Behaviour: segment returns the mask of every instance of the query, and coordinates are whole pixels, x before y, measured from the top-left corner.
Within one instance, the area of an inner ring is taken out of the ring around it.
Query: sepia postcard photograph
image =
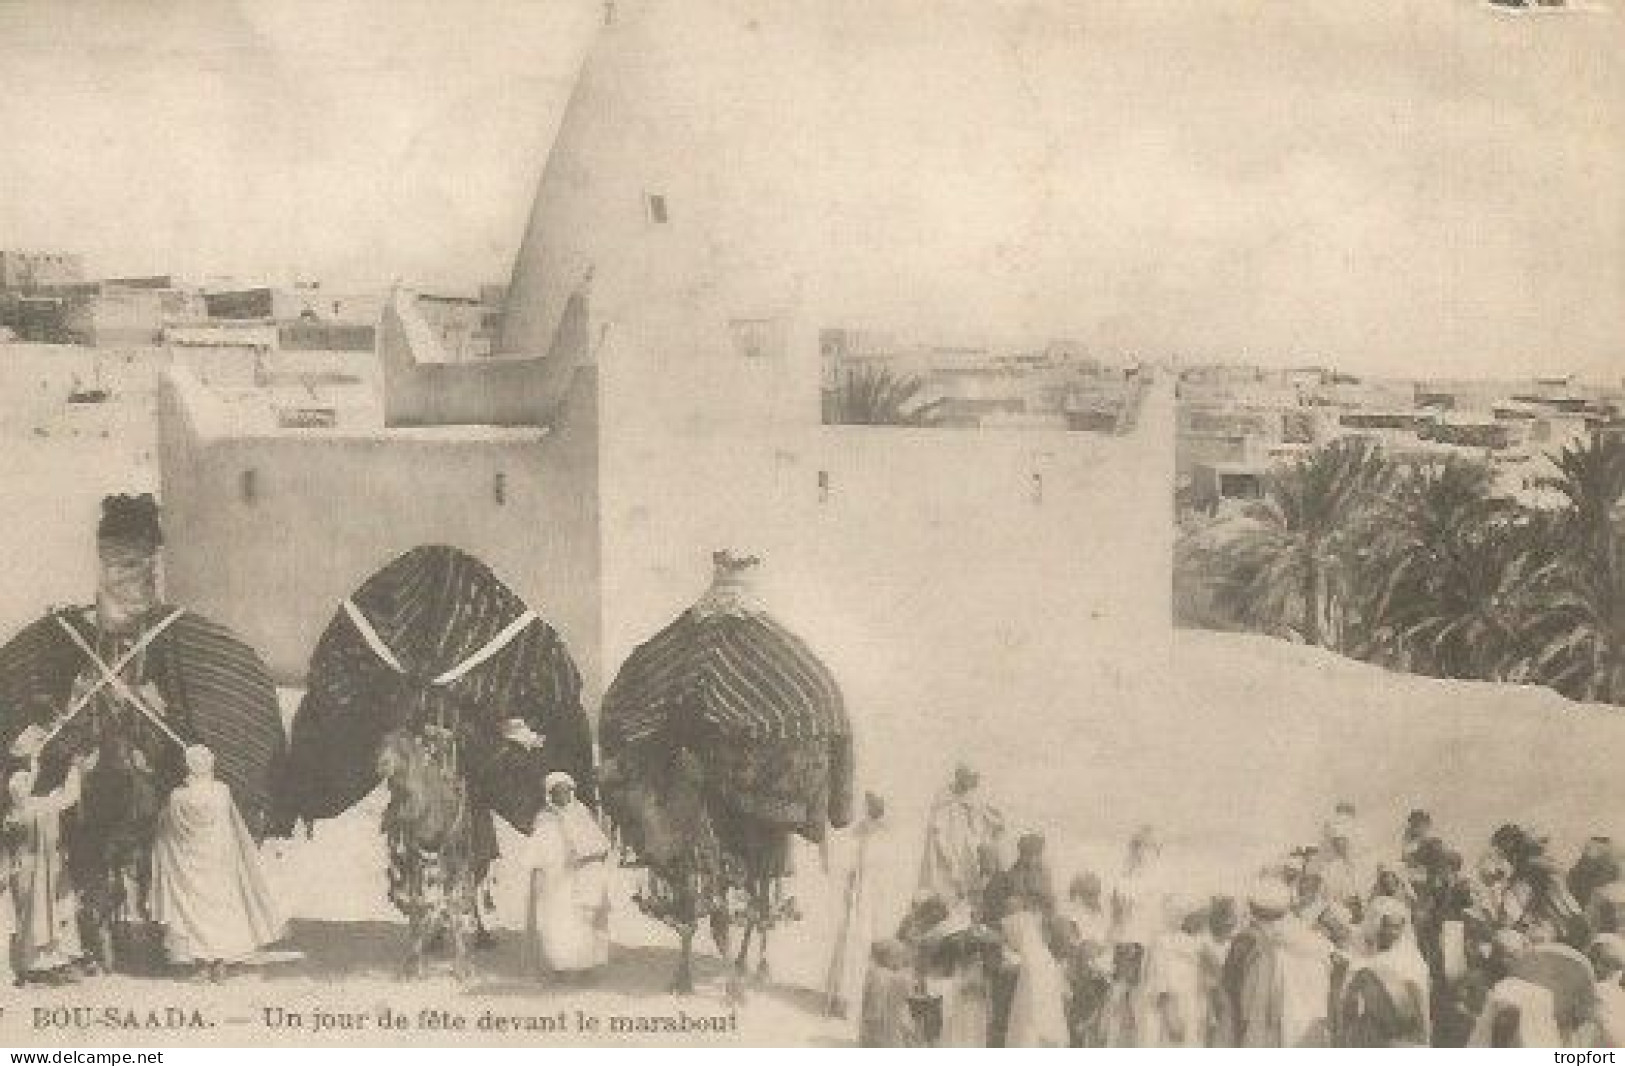
[[[16,1048],[1619,1048],[1625,1028],[1625,9],[1611,0],[0,0],[0,935],[6,943],[0,1045]]]

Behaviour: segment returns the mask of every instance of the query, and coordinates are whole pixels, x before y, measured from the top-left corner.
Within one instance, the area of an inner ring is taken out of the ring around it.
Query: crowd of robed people
[[[1616,1046],[1625,1035],[1625,885],[1611,840],[1594,836],[1566,869],[1539,835],[1512,823],[1498,828],[1471,863],[1438,833],[1427,811],[1414,811],[1388,844],[1366,839],[1352,804],[1339,803],[1315,840],[1291,849],[1263,870],[1241,872],[1247,891],[1194,898],[1167,874],[1162,846],[1149,826],[1132,835],[1121,869],[1078,873],[1058,895],[1040,834],[1013,834],[1014,856],[1004,858],[1012,836],[1000,811],[982,797],[976,772],[961,766],[930,811],[917,890],[898,922],[872,920],[856,1020],[859,1039],[866,1046],[1009,1047]],[[833,964],[827,990],[831,1013],[847,1013],[845,993],[859,987]],[[836,960],[849,966],[857,948],[837,940]],[[859,832],[873,833],[877,800]]]

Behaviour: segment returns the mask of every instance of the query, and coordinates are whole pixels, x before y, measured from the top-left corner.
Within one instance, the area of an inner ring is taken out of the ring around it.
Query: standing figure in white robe
[[[1142,1015],[1145,1022],[1140,1038],[1140,1047],[1201,1047],[1206,1043],[1209,1025],[1208,1011],[1209,1005],[1203,956],[1207,918],[1206,908],[1184,901],[1176,909],[1180,918],[1179,928],[1156,936],[1147,953]]]
[[[1411,916],[1402,903],[1390,897],[1380,897],[1374,901],[1375,928],[1372,952],[1353,961],[1339,1007],[1338,1044],[1351,1047],[1389,1047],[1428,1046],[1431,1040],[1430,972],[1409,931]]]
[[[1235,1047],[1329,1047],[1329,1012],[1333,944],[1307,926],[1291,911],[1292,889],[1272,878],[1256,886],[1249,901],[1254,921],[1233,941],[1225,980],[1236,980],[1229,990],[1234,1004]]]
[[[1168,886],[1160,868],[1161,848],[1153,826],[1141,826],[1130,839],[1123,872],[1111,891],[1109,933],[1114,952],[1112,986],[1102,1013],[1102,1027],[1107,1047],[1143,1047],[1151,1022],[1145,1015],[1148,1007],[1144,983],[1147,955],[1153,942],[1167,930]]]
[[[1036,897],[1019,894],[1014,899],[1015,909],[1002,920],[1001,927],[1007,948],[1019,961],[1013,998],[1003,1046],[1010,1048],[1063,1048],[1069,1046],[1070,1036],[1065,1013],[1066,986],[1061,968],[1050,948],[1045,928],[1045,916]]]
[[[1597,1047],[1618,1047],[1625,1043],[1625,974],[1625,935],[1608,933],[1597,936],[1591,945],[1590,954],[1596,975],[1596,990],[1597,1002],[1595,1013]]]
[[[1324,899],[1348,909],[1358,920],[1364,904],[1366,893],[1375,875],[1364,868],[1364,856],[1359,847],[1358,831],[1351,818],[1340,816],[1329,821],[1323,829],[1323,838],[1316,866],[1321,882]]]
[[[565,772],[553,772],[544,781],[549,804],[537,815],[531,836],[531,881],[524,957],[537,976],[586,975],[608,964],[610,906],[608,860],[612,845],[591,812],[575,797],[575,781]]]
[[[214,755],[206,746],[193,745],[184,752],[188,778],[170,794],[158,822],[153,851],[152,914],[163,928],[166,953],[173,964],[199,967],[199,977],[221,981],[228,963],[240,961],[283,936],[286,920],[269,891],[256,846],[226,785],[214,777]]]
[[[877,884],[877,869],[881,864],[881,854],[889,844],[884,801],[871,791],[865,795],[865,816],[854,829],[851,865],[840,874],[840,906],[833,952],[826,974],[824,991],[826,1012],[835,1017],[847,1017],[851,1007],[861,993],[872,944],[890,935],[896,924],[896,916],[887,912],[886,903],[880,898],[882,885]]]
[[[934,803],[929,818],[918,886],[919,893],[936,896],[951,908],[958,904],[972,901],[983,881],[980,854],[984,846],[999,846],[1004,832],[1004,818],[998,811],[977,796],[980,778],[974,770],[962,765],[958,767],[948,788]]]
[[[78,804],[84,759],[76,762],[61,786],[47,795],[34,795],[35,775],[32,770],[19,770],[9,777],[5,823],[6,863],[15,919],[9,956],[17,983],[39,982],[58,983],[75,979],[72,967],[82,955],[78,924],[78,898],[70,881],[61,844],[61,814]]]

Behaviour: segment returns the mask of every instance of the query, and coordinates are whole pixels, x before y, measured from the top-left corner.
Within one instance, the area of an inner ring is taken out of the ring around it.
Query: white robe
[[[152,909],[154,920],[164,927],[166,951],[173,963],[241,960],[282,937],[286,921],[270,893],[253,840],[236,808],[228,787],[218,780],[192,778],[172,792],[157,825],[153,856]]]
[[[1249,1047],[1324,1047],[1330,1044],[1329,1020],[1332,944],[1304,925],[1296,915],[1290,915],[1260,926],[1261,944],[1251,956],[1242,980],[1237,1019],[1242,1045]]]
[[[1616,975],[1613,981],[1598,983],[1596,1015],[1599,1032],[1600,1047],[1619,1047],[1625,1043],[1625,991]]]
[[[1168,884],[1153,860],[1124,873],[1113,887],[1109,902],[1111,939],[1117,943],[1139,944],[1147,948],[1168,928]]]
[[[1376,950],[1352,961],[1343,986],[1344,1003],[1348,1002],[1349,992],[1362,969],[1397,981],[1413,995],[1423,1029],[1420,1035],[1425,1041],[1431,1039],[1432,1026],[1431,1009],[1431,973],[1416,944],[1407,936],[1388,948]],[[1406,1004],[1396,1004],[1401,1010]]]
[[[824,992],[827,1010],[843,1005],[850,1009],[862,992],[871,945],[890,934],[883,925],[894,916],[884,914],[885,908],[879,899],[880,887],[876,882],[881,851],[889,844],[885,823],[865,818],[853,831],[853,854],[850,866],[839,874],[839,907],[833,952],[826,973]]]
[[[972,796],[956,794],[950,790],[937,798],[930,815],[918,885],[920,892],[938,896],[950,907],[970,899],[981,886],[982,875],[978,849],[985,844],[998,845],[1004,829],[1003,819],[997,810]]]
[[[1280,972],[1282,979],[1282,1032],[1285,1047],[1324,1047],[1330,1044],[1329,1019],[1332,966],[1332,944],[1315,931],[1299,927],[1293,929],[1287,941],[1290,946],[1284,957]]]
[[[74,769],[59,789],[45,796],[31,796],[6,815],[6,827],[14,839],[6,857],[15,918],[9,957],[15,974],[46,972],[63,966],[82,956],[78,925],[78,901],[67,872],[60,831],[60,815],[78,802],[81,776]]]
[[[1513,1046],[1525,1048],[1556,1048],[1565,1046],[1554,1016],[1552,995],[1549,989],[1518,978],[1509,977],[1503,979],[1493,987],[1487,1001],[1476,1022],[1468,1042],[1468,1047],[1485,1048],[1493,1046],[1494,1026],[1496,1019],[1501,1012],[1510,1008],[1517,1011],[1518,1022]]]
[[[1159,936],[1148,952],[1144,985],[1144,1007],[1140,1015],[1144,1022],[1141,1047],[1198,1047],[1204,1045],[1208,1030],[1208,1001],[1203,964],[1203,941],[1188,933],[1174,932]],[[1177,1029],[1170,1024],[1170,1015],[1178,1020]]]
[[[526,936],[526,958],[532,969],[544,973],[579,972],[607,965],[609,953],[609,841],[590,812],[577,800],[563,808],[547,807],[538,814],[531,836],[531,885]]]
[[[1068,1047],[1070,1036],[1065,1015],[1066,986],[1061,970],[1046,941],[1042,915],[1030,910],[1023,910],[1007,916],[1001,924],[1007,944],[1020,959],[1019,968],[1004,1046],[1011,1048]]]

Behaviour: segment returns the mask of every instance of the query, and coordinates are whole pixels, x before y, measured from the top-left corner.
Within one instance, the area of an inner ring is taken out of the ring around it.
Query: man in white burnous
[[[202,745],[192,745],[185,750],[186,780],[171,793],[158,823],[153,850],[152,908],[154,920],[163,927],[165,950],[172,964],[195,967],[199,979],[224,980],[227,965],[244,959],[283,936],[285,920],[270,894],[255,844],[235,804],[228,786],[214,777],[214,752]]]
[[[547,804],[537,815],[531,836],[531,879],[525,947],[525,959],[537,976],[558,979],[585,979],[609,962],[609,868],[610,842],[590,810],[576,798],[574,778],[557,770],[544,779]]]
[[[929,816],[918,886],[920,895],[936,895],[950,906],[973,902],[985,886],[987,872],[983,870],[980,856],[984,846],[1000,847],[1005,827],[1002,814],[979,796],[980,776],[968,766],[959,765],[948,787],[935,801]]]

